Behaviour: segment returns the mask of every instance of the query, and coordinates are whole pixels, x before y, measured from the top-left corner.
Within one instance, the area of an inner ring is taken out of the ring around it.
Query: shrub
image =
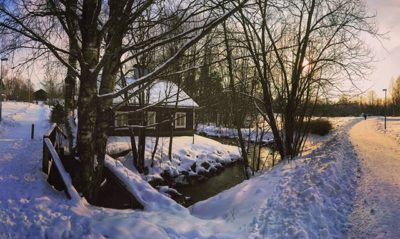
[[[328,134],[333,128],[333,127],[330,121],[325,119],[319,119],[315,120],[311,120],[310,123],[309,127],[310,133],[320,135],[322,136]]]
[[[63,105],[57,103],[52,107],[51,112],[50,121],[54,123],[61,124],[65,123],[64,122],[64,119],[65,113]]]

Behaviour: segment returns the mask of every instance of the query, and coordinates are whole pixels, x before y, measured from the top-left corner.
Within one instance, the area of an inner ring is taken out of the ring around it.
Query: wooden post
[[[34,124],[32,124],[31,129],[31,139],[34,139]]]
[[[42,158],[43,156],[42,161],[42,171],[46,173],[47,174],[48,174],[48,170],[49,160],[48,152],[46,148],[45,139],[46,137],[47,139],[47,136],[43,136],[43,153]]]

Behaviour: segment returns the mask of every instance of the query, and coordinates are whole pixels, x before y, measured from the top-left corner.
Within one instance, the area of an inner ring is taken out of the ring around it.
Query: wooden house
[[[34,100],[37,101],[45,101],[43,102],[47,101],[47,92],[45,90],[41,89],[38,89],[40,90],[34,92],[33,94],[34,96]]]
[[[171,132],[175,136],[190,136],[194,134],[195,122],[195,109],[198,108],[198,104],[173,82],[164,80],[158,80],[153,83],[145,90],[140,94],[136,94],[131,98],[129,97],[130,93],[126,94],[125,96],[114,99],[113,103],[116,108],[112,124],[113,126],[110,135],[119,136],[125,136],[130,135],[130,130],[134,131],[135,135],[139,135],[139,130],[144,130],[146,136],[158,136],[163,137],[170,136]],[[131,83],[136,80],[132,78],[127,78],[127,84]],[[134,93],[138,88],[130,90]]]

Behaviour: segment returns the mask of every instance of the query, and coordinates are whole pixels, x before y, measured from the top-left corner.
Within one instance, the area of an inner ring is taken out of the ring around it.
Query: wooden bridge
[[[81,197],[77,189],[79,186],[79,173],[81,170],[81,165],[78,158],[75,158],[69,154],[66,154],[67,143],[66,136],[57,124],[53,124],[47,133],[43,137],[43,147],[42,170],[47,176],[47,180],[57,191],[64,191],[67,197],[75,201],[79,201]],[[133,208],[138,209],[143,209],[143,206],[128,189],[127,181],[126,183],[121,178],[114,174],[112,170],[106,164],[103,173],[106,184],[99,192],[99,201],[94,204],[100,206],[120,209]]]

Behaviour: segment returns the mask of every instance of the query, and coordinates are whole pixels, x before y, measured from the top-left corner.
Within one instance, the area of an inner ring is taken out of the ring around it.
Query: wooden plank
[[[65,186],[67,195],[70,199],[72,199],[76,201],[80,201],[81,197],[80,196],[74,187],[73,187],[71,178],[69,174],[66,171],[50,139],[48,138],[44,138],[44,142],[54,163],[57,168],[63,182]]]

